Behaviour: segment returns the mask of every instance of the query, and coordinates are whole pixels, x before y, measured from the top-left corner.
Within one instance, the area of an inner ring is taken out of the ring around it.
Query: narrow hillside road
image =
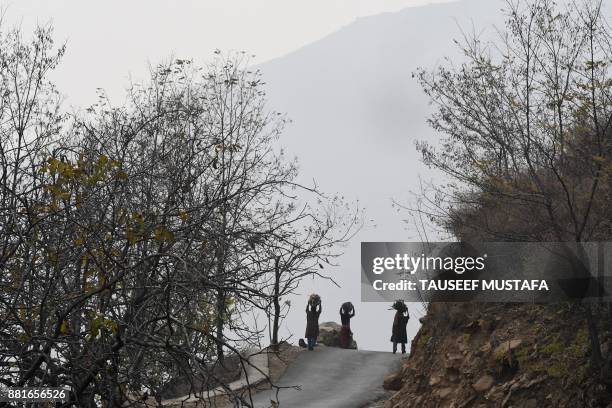
[[[384,376],[400,367],[401,354],[381,352],[348,350],[321,346],[312,351],[304,350],[290,366],[277,384],[284,387],[299,386],[300,390],[292,388],[280,390],[278,396],[279,408],[361,408],[383,396],[385,392],[382,387]],[[261,391],[253,397],[256,408],[266,408],[271,406],[271,400],[276,400],[276,391]]]

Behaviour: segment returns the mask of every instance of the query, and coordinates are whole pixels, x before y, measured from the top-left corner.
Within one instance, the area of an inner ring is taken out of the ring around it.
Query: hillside
[[[609,407],[611,399],[610,388],[596,387],[590,373],[588,331],[581,310],[568,304],[547,305],[499,304],[433,304],[426,316],[422,319],[423,325],[412,343],[412,351],[399,372],[387,380],[397,391],[383,407],[390,408],[433,407],[477,408],[492,407]],[[603,355],[605,355],[612,344],[611,333],[600,326]]]

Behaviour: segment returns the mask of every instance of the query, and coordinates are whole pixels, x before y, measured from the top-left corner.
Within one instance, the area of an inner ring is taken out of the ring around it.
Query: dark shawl
[[[306,338],[317,338],[319,334],[319,326],[318,321],[321,311],[321,305],[317,304],[316,306],[309,303],[306,308],[307,322],[306,330],[305,335]]]
[[[407,332],[406,328],[409,318],[408,312],[406,310],[405,314],[398,310],[395,315],[392,330],[392,334],[391,341],[397,343],[407,343]]]

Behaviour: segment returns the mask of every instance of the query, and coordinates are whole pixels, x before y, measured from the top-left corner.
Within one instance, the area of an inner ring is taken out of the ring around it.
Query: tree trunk
[[[599,377],[602,363],[602,356],[597,323],[593,315],[593,310],[591,305],[587,303],[585,306],[586,308],[586,319],[587,325],[591,348],[591,365],[594,373]],[[588,266],[589,264],[586,252],[582,243],[578,242],[578,254],[580,263],[576,268],[574,265],[574,269],[578,269],[581,272],[586,272],[585,274],[580,273],[578,277],[583,278],[588,277],[593,279],[594,275]],[[600,256],[598,250],[598,268],[603,260]]]
[[[226,235],[227,218],[226,207],[227,203],[223,203],[223,208],[220,246],[217,249],[217,259],[216,278],[218,286],[216,304],[216,351],[218,361],[223,367],[224,359],[223,346],[224,336],[223,332],[225,315],[226,315],[226,294],[223,288],[225,281],[225,274],[226,268],[225,264],[226,260]]]
[[[280,304],[280,276],[281,276],[279,264],[279,257],[276,257],[275,262],[275,276],[273,298],[274,313],[273,317],[272,338],[271,344],[274,351],[279,351],[278,337],[279,325],[281,309]]]
[[[224,325],[225,305],[225,292],[220,288],[217,292],[216,313],[216,351],[218,362],[223,365],[224,361],[223,342],[224,335],[223,332]]]
[[[594,319],[592,310],[591,305],[586,305],[587,322],[589,335],[591,346],[591,364],[594,371],[598,373],[601,366],[602,357],[598,331],[597,324]]]

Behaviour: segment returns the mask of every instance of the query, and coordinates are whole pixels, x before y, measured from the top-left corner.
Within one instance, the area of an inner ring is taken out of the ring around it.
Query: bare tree
[[[432,127],[446,135],[438,149],[424,142],[417,144],[426,163],[441,170],[454,179],[454,183],[436,191],[422,210],[434,220],[446,226],[458,237],[476,239],[575,242],[580,251],[583,241],[610,239],[610,213],[607,203],[610,197],[612,94],[610,70],[611,36],[608,23],[601,13],[601,1],[571,3],[564,9],[549,0],[508,1],[506,29],[499,32],[499,41],[486,42],[477,37],[466,36],[461,46],[468,61],[458,66],[448,63],[432,72],[421,70],[417,75],[437,110],[429,121]],[[602,364],[597,324],[590,306],[584,306],[590,334],[592,365],[597,373]]]
[[[293,217],[284,219],[284,224],[278,228],[273,229],[267,238],[266,249],[273,261],[273,271],[269,284],[270,303],[268,307],[272,322],[270,326],[272,348],[277,351],[280,342],[279,335],[280,322],[289,310],[290,302],[281,303],[283,298],[294,292],[303,278],[310,276],[330,281],[337,285],[331,274],[325,272],[325,268],[335,266],[334,261],[340,255],[339,246],[347,242],[357,231],[360,224],[359,211],[344,203],[339,197],[331,198],[330,206],[317,211],[306,205],[298,212],[284,211],[284,215]]]
[[[53,297],[52,287],[40,287],[40,282],[54,273],[53,267],[55,260],[51,242],[46,241],[45,230],[53,221],[55,209],[42,209],[50,192],[46,188],[46,177],[38,171],[52,150],[64,119],[59,110],[59,96],[46,76],[56,67],[64,52],[64,47],[54,48],[51,28],[38,27],[30,41],[23,39],[18,29],[12,29],[0,35],[0,269],[0,338],[2,342],[0,349],[1,382],[6,385],[24,384],[37,374],[37,369],[44,360],[43,355],[51,349],[53,340],[42,334],[47,332],[60,331],[60,326],[54,319],[53,311],[39,307],[46,298]]]
[[[165,397],[178,379],[186,385],[185,392],[206,399],[214,398],[209,390],[222,386],[234,400],[249,404],[250,398],[227,389],[229,367],[222,367],[228,351],[237,370],[244,372],[250,361],[239,353],[247,346],[260,344],[266,330],[250,324],[244,316],[259,311],[270,313],[270,284],[279,276],[273,260],[282,259],[283,279],[291,267],[291,284],[276,291],[276,300],[293,290],[300,274],[313,272],[316,260],[336,253],[335,245],[347,238],[340,223],[341,203],[295,181],[298,167],[276,145],[286,118],[266,109],[260,74],[249,70],[245,55],[221,56],[204,68],[193,67],[190,61],[178,59],[151,69],[151,81],[130,86],[126,103],[115,107],[101,91],[98,103],[69,119],[59,111],[59,97],[45,75],[59,63],[64,47],[54,50],[50,29],[38,29],[31,44],[22,41],[18,29],[0,38],[0,118],[1,146],[0,239],[2,243],[0,286],[0,381],[7,386],[67,386],[72,394],[65,406],[140,405]],[[317,199],[312,203],[299,198],[301,191]]]

